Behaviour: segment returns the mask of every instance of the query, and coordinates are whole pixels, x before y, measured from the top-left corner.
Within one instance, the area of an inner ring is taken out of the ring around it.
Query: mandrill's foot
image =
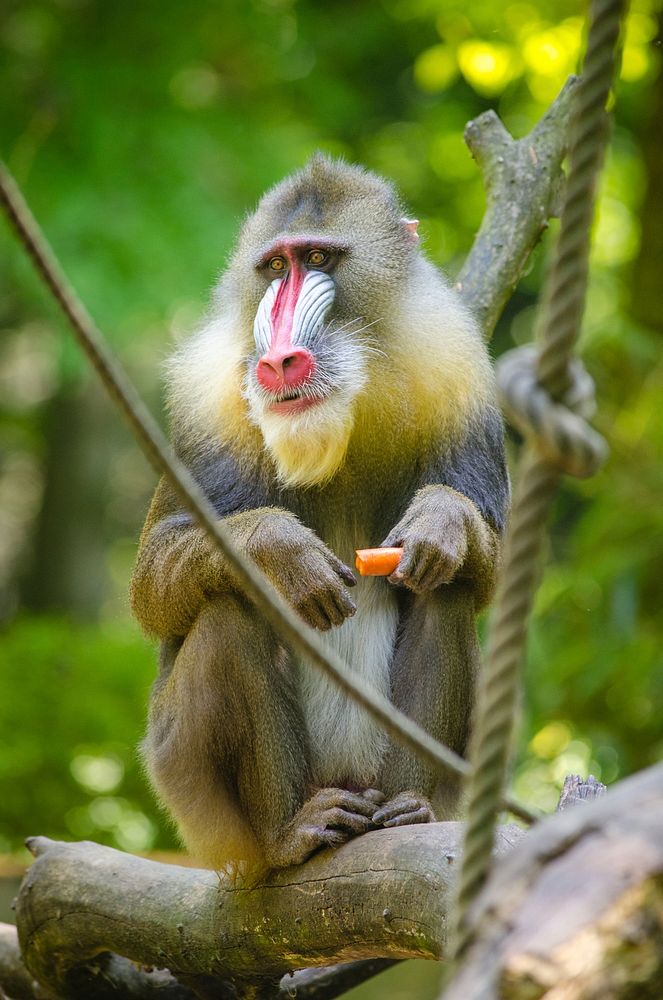
[[[415,791],[404,791],[390,799],[373,814],[373,821],[376,825],[388,828],[405,825],[434,822],[436,818],[429,800]]]
[[[326,788],[320,790],[305,803],[278,838],[266,847],[265,854],[270,868],[282,868],[303,863],[312,853],[321,848],[341,845],[352,837],[376,828],[372,818],[381,793],[370,790],[366,795],[337,788]]]

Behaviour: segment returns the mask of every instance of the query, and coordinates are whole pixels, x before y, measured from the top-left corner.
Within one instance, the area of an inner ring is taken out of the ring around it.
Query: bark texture
[[[482,224],[466,261],[457,279],[456,286],[471,307],[483,330],[485,337],[489,339],[504,306],[518,283],[532,251],[548,224],[548,218],[558,215],[563,178],[561,165],[567,149],[569,119],[577,78],[571,76],[555,101],[534,129],[522,139],[514,140],[494,112],[488,111],[469,123],[465,131],[465,140],[483,175],[487,202]]]
[[[500,864],[475,905],[471,921],[475,942],[469,950],[460,972],[444,994],[446,1000],[659,1000],[663,992],[663,764],[618,784],[604,796],[545,820]]]

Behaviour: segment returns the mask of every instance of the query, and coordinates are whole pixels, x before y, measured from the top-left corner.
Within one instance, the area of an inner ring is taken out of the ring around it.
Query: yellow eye
[[[272,271],[279,272],[283,271],[286,267],[286,263],[285,259],[281,256],[276,256],[269,261],[269,266]]]
[[[307,257],[307,264],[317,267],[323,265],[327,260],[327,254],[320,250],[311,250]]]

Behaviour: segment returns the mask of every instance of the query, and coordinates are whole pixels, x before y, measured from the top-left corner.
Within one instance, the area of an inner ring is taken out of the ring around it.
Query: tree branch
[[[571,77],[547,112],[528,136],[514,141],[493,110],[486,112],[468,124],[465,131],[465,140],[483,175],[487,204],[484,218],[471,250],[455,284],[479,321],[485,337],[489,339],[505,304],[511,295],[526,266],[530,254],[548,224],[548,219],[557,214],[559,195],[563,178],[561,165],[567,149],[569,119],[577,78]]]
[[[21,956],[17,935],[16,928],[11,925],[0,923],[0,999],[7,995],[13,1000],[40,1000],[48,995],[41,991],[38,984],[26,969]]]
[[[558,1000],[628,1000],[633,997],[663,996],[663,765],[659,765],[618,784],[605,795],[547,819],[530,832],[513,854],[501,863],[475,903],[470,922],[474,943],[468,950],[462,969],[444,994],[444,1000]]]
[[[295,972],[293,976],[287,975],[281,981],[278,1000],[331,1000],[398,963],[399,959],[381,959],[368,959],[315,969],[311,968]]]
[[[603,796],[607,792],[607,787],[590,774],[585,781],[580,775],[568,775],[565,779],[556,811],[561,812],[580,804],[585,804]]]
[[[443,952],[453,870],[460,843],[461,823],[441,823],[372,832],[355,839],[337,850],[324,852],[299,867],[274,874],[251,889],[210,872],[155,863],[90,843],[66,844],[35,837],[28,843],[36,858],[19,892],[16,914],[24,963],[41,984],[57,995],[88,1000],[101,994],[80,988],[81,966],[107,950],[142,965],[166,968],[197,992],[200,985],[185,977],[215,977],[217,994],[221,981],[255,981],[256,972],[271,981],[295,969],[368,959],[439,958]],[[300,980],[297,996],[331,997],[337,993],[322,990],[322,980],[312,974]],[[135,967],[116,959],[111,967],[104,958],[103,980],[123,982]],[[500,828],[497,850],[502,854],[522,837],[524,831],[513,825]]]

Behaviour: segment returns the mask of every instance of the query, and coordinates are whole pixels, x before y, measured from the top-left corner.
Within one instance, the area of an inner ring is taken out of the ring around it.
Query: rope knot
[[[501,405],[509,422],[531,441],[545,460],[567,474],[582,478],[595,474],[607,455],[607,443],[586,421],[595,411],[594,382],[578,359],[571,361],[568,371],[570,385],[561,400],[554,400],[538,380],[537,367],[539,352],[536,346],[528,345],[508,352],[497,363],[496,372]]]

